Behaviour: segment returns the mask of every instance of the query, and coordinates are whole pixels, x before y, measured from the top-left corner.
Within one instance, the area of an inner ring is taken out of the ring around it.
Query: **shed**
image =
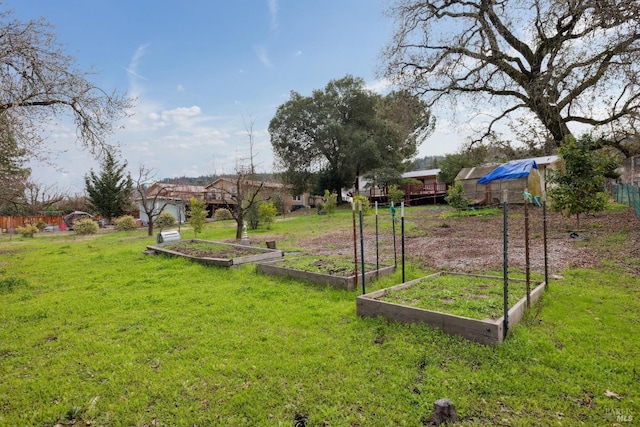
[[[502,200],[504,191],[508,191],[508,198],[510,203],[518,203],[524,200],[523,193],[525,190],[534,196],[540,196],[542,186],[541,179],[537,163],[532,159],[510,161],[503,164],[495,169],[478,180],[478,184],[485,185],[485,195],[493,204],[493,202]]]
[[[456,177],[456,181],[460,181],[464,188],[464,196],[475,204],[494,204],[502,200],[502,191],[506,188],[509,192],[509,203],[522,203],[524,199],[522,195],[525,188],[539,188],[546,191],[547,174],[549,170],[561,167],[561,159],[556,155],[509,161],[501,165],[481,166],[470,168],[463,168]],[[532,165],[536,164],[539,185],[528,183],[528,171],[525,176],[495,179],[488,183],[482,183],[478,181],[494,171],[500,169],[501,173],[505,173],[506,168],[513,168],[516,163],[521,169],[521,173],[531,169]]]

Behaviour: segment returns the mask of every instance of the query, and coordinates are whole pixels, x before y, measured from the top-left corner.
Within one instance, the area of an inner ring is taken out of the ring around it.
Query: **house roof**
[[[177,184],[157,182],[151,186],[149,190],[151,191],[156,189],[161,192],[165,194],[175,195],[178,194],[201,194],[206,191],[204,186],[195,185]]]
[[[402,174],[403,179],[404,178],[410,178],[431,177],[436,177],[440,174],[440,169],[431,169],[427,170],[421,170],[406,172]]]
[[[552,164],[558,162],[560,159],[560,157],[556,155],[550,155],[552,156],[547,156],[537,157],[529,159],[523,159],[526,160],[531,160],[535,161],[538,166],[544,166]]]
[[[464,168],[460,170],[455,179],[456,180],[469,180],[478,179],[495,169],[497,167],[494,165],[490,166],[480,166],[468,168]]]
[[[266,181],[254,180],[243,179],[240,183],[250,186],[258,187],[262,184],[263,187],[270,188],[284,188],[283,184],[275,182],[270,181]],[[225,181],[235,185],[238,181],[234,178],[222,177],[215,180],[210,184],[203,188],[206,190],[216,186],[216,184],[222,181]]]

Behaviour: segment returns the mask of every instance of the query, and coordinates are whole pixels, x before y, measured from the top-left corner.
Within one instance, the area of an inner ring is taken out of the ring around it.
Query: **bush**
[[[172,227],[176,225],[176,219],[171,212],[163,211],[158,216],[155,221],[155,226],[159,228],[162,232],[162,229]]]
[[[404,199],[404,195],[405,195],[404,191],[400,189],[395,185],[390,185],[388,188],[387,193],[390,204],[392,202],[396,204],[400,204]]]
[[[193,229],[195,237],[197,237],[198,233],[202,232],[205,222],[207,214],[206,205],[207,207],[205,200],[200,200],[194,197],[191,197],[189,202],[190,208],[188,215],[188,219],[189,223]]]
[[[359,211],[359,204],[361,205],[363,216],[367,216],[371,214],[372,210],[369,199],[365,196],[361,194],[355,194],[353,197],[353,203],[354,201],[356,211]]]
[[[273,203],[269,202],[260,203],[259,208],[258,207],[260,220],[264,224],[265,224],[267,229],[270,229],[272,224],[275,219],[277,212],[277,208]]]
[[[137,229],[138,225],[134,217],[130,215],[125,215],[116,219],[115,223],[115,227],[117,231],[132,231]]]
[[[231,213],[228,209],[224,208],[220,208],[215,211],[214,215],[214,219],[217,221],[229,220],[233,219],[233,217]]]
[[[16,231],[24,237],[34,237],[34,234],[38,232],[39,231],[38,227],[32,224],[27,224],[23,227],[18,227],[17,226]]]
[[[243,217],[247,224],[250,230],[256,230],[260,224],[259,206],[264,202],[258,202],[252,204],[245,212]]]
[[[464,197],[464,187],[460,181],[456,181],[453,186],[450,186],[448,190],[448,194],[445,199],[449,205],[456,209],[459,216],[463,210],[469,206],[469,200]]]
[[[336,212],[337,206],[337,193],[332,193],[328,190],[325,190],[322,202],[319,207],[319,211],[323,211],[330,216]]]
[[[47,225],[48,224],[43,221],[39,221],[34,225],[37,227],[39,231],[43,231],[44,229]]]
[[[90,218],[86,218],[84,219],[78,220],[73,223],[73,228],[76,234],[80,235],[84,235],[97,234],[99,229],[98,223]]]

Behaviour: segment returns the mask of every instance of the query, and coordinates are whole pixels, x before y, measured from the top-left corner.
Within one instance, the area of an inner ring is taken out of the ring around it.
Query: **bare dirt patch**
[[[407,208],[405,223],[405,255],[407,260],[416,265],[436,269],[465,272],[477,272],[501,269],[503,264],[503,215],[443,218],[444,211],[425,207]],[[576,226],[575,217],[567,218],[547,210],[547,255],[550,274],[560,274],[563,269],[569,267],[599,267],[605,264],[613,264],[634,275],[640,275],[640,221],[631,209],[622,209],[581,217],[579,230]],[[321,236],[307,237],[303,236],[294,244],[308,252],[319,256],[332,255],[353,256],[353,229],[329,230]],[[525,268],[525,230],[524,207],[520,205],[510,205],[508,211],[508,259],[510,268]],[[529,258],[532,271],[544,272],[543,217],[541,207],[529,207]],[[392,233],[381,233],[379,237],[379,249],[381,261],[393,263],[394,256]],[[365,258],[375,259],[375,237],[371,231],[365,231]],[[400,257],[400,232],[397,231],[396,256]],[[571,233],[577,234],[579,238],[571,238]]]

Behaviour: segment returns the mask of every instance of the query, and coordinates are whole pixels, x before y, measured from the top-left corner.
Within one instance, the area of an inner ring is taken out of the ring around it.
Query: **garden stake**
[[[547,225],[546,202],[546,192],[543,192],[542,197],[543,224],[543,233],[544,255],[544,268],[545,286],[545,290],[548,290],[549,283],[548,270],[548,263],[547,240]]]
[[[508,309],[509,311],[508,302],[508,234],[507,214],[508,208],[508,190],[503,190],[503,275],[504,285],[503,289],[504,305],[504,329],[503,336],[505,339],[508,331]]]
[[[353,233],[354,255],[354,267],[356,283],[357,283],[358,274],[357,249],[357,242],[356,221],[355,208],[355,204],[356,203],[352,202],[352,206],[353,226]]]
[[[379,248],[378,227],[378,203],[379,202],[375,201],[375,223],[376,245],[376,279],[378,279],[379,275]]]
[[[363,218],[362,203],[360,200],[358,203],[359,214],[360,236],[360,241],[361,263],[362,289],[363,296],[366,293],[365,288],[365,267],[364,254],[363,231]]]
[[[395,211],[394,202],[391,202],[390,210],[391,214],[392,222],[392,234],[393,238],[394,256],[394,267],[397,268],[397,256],[396,241],[395,220]]]
[[[406,282],[405,281],[405,252],[404,239],[405,235],[404,230],[404,202],[402,202],[401,205],[401,248],[402,270],[402,283]]]
[[[525,195],[524,206],[525,235],[525,267],[526,289],[526,307],[530,309],[530,267],[529,228],[529,216],[528,203],[528,199]],[[527,193],[527,189],[525,189],[525,194]]]

